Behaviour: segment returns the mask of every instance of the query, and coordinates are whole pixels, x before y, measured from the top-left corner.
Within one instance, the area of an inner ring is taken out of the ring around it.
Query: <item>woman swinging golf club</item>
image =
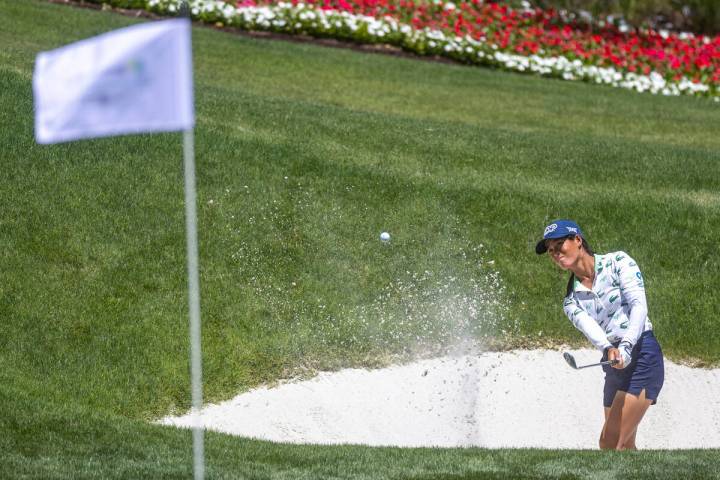
[[[600,449],[636,449],[635,439],[638,425],[651,404],[655,404],[664,381],[664,363],[661,349],[653,334],[651,322],[648,318],[643,278],[637,265],[631,257],[621,251],[601,255],[594,254],[578,225],[570,220],[556,220],[546,227],[542,239],[536,245],[536,254],[547,253],[560,268],[571,272],[564,301],[564,311],[574,326],[580,330],[603,355],[602,360],[616,363],[602,366],[605,372],[604,399],[605,421],[599,440]]]

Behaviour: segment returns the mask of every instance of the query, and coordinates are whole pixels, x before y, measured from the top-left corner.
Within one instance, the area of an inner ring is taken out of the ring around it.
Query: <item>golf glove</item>
[[[632,345],[628,342],[624,341],[619,344],[618,349],[622,358],[623,362],[623,368],[625,368],[631,363],[632,359]]]

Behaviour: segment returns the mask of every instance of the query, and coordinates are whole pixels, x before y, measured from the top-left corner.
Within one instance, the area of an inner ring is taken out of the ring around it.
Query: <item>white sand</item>
[[[311,380],[284,384],[275,388],[261,388],[244,393],[218,405],[206,405],[201,414],[202,424],[208,429],[235,435],[291,443],[389,445],[400,446],[444,446],[571,448],[595,449],[603,420],[602,391],[603,373],[600,367],[573,370],[564,361],[560,351],[532,350],[436,358],[378,370],[349,369],[331,373],[322,373]],[[651,449],[720,448],[720,369],[694,369],[666,361],[666,380],[657,405],[651,407],[640,427],[637,437],[638,447]],[[598,362],[599,354],[592,350],[572,350],[579,365]],[[192,427],[193,417],[186,416],[162,418],[161,423],[184,427]]]

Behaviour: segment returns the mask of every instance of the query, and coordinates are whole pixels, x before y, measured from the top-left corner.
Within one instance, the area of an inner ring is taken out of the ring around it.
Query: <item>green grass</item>
[[[559,216],[579,220],[597,251],[627,250],[639,263],[646,279],[650,315],[664,349],[672,358],[720,363],[720,336],[716,327],[717,241],[720,231],[718,106],[699,99],[659,97],[465,67],[248,38],[197,28],[194,33],[197,126],[196,130],[205,392],[210,401],[307,369],[381,364],[393,357],[441,349],[465,338],[499,339],[509,345],[538,342],[586,344],[561,313],[565,276],[532,251],[546,221]],[[0,33],[0,205],[0,266],[5,278],[0,287],[0,477],[53,478],[184,478],[190,474],[189,434],[146,424],[146,420],[189,407],[185,250],[181,139],[178,133],[124,137],[41,147],[33,142],[31,76],[36,53],[137,21],[123,16],[32,1],[0,0],[4,25]],[[631,478],[710,478],[717,473],[717,451],[607,455],[591,452],[378,449],[351,447],[301,447],[246,441],[213,434],[208,437],[209,478],[588,478],[624,474]],[[394,235],[388,246],[377,239],[383,229]]]

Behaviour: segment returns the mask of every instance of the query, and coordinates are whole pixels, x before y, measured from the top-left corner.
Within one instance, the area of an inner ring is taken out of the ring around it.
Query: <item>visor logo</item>
[[[546,236],[551,233],[555,231],[557,228],[557,224],[552,224],[548,226],[547,226],[544,232],[544,236]]]

